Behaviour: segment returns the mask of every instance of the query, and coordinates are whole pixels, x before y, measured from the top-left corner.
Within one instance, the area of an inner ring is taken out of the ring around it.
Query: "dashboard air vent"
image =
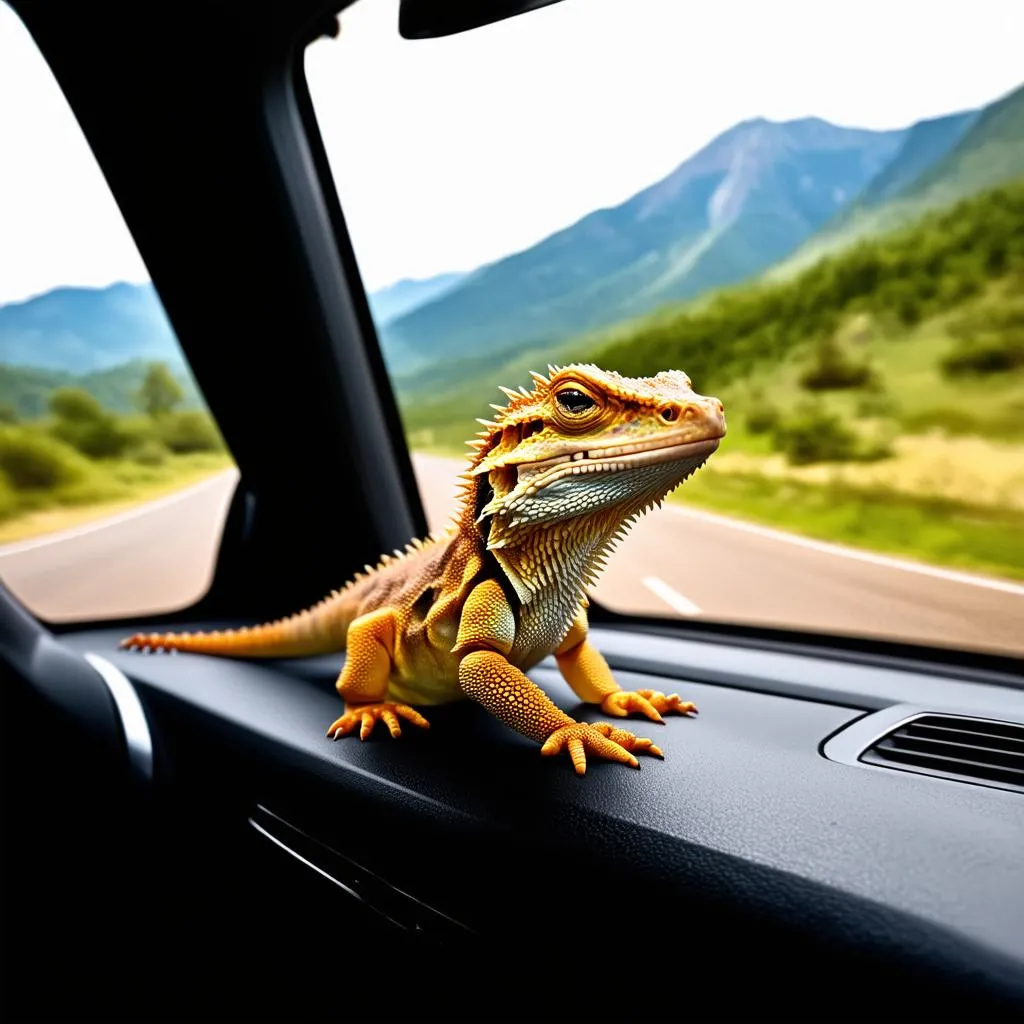
[[[861,754],[859,760],[865,763],[1010,790],[1024,792],[1024,725],[963,716],[926,714],[904,722],[877,740]]]

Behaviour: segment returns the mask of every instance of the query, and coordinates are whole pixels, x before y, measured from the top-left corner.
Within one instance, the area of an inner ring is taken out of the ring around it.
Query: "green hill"
[[[582,336],[554,351],[520,354],[521,373],[514,358],[505,361],[503,374],[486,365],[463,375],[459,385],[426,401],[406,401],[402,408],[413,443],[456,444],[474,416],[485,415],[499,383],[510,386],[527,381],[527,369],[570,358],[588,359],[631,376],[644,376],[672,367],[685,369],[702,392],[741,388],[771,379],[784,365],[790,373],[821,341],[843,335],[857,317],[872,323],[872,363],[891,393],[898,395],[906,380],[937,371],[936,366],[917,367],[898,340],[980,303],[1001,308],[1014,302],[1015,289],[999,285],[1011,279],[1024,287],[1024,183],[1014,183],[962,201],[950,209],[925,215],[915,224],[879,238],[865,240],[787,280],[724,290],[699,302],[616,326],[601,336]],[[973,413],[983,421],[985,411],[1005,426],[1017,417],[1024,434],[1024,417],[991,401]],[[948,349],[955,339],[944,327],[935,336]],[[940,354],[930,341],[927,357],[934,363]],[[949,382],[947,398],[955,406],[955,384]],[[1024,396],[1023,388],[1006,399],[1011,404]],[[918,416],[924,406],[909,410]]]
[[[980,294],[988,282],[1024,268],[1024,183],[1017,183],[961,201],[949,210],[928,214],[913,225],[881,237],[860,242],[834,256],[827,257],[789,281],[723,291],[699,310],[637,323],[625,338],[593,352],[594,362],[630,375],[645,375],[667,366],[682,367],[703,386],[716,386],[756,373],[760,367],[788,357],[795,348],[834,333],[848,315],[865,312],[908,326],[953,309]]]

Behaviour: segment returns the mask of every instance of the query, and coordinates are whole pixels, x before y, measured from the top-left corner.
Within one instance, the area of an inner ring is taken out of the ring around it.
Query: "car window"
[[[208,410],[121,214],[60,88],[24,26],[8,6],[0,2],[0,136],[4,139],[0,171],[0,579],[35,613],[51,621],[91,619],[171,610],[190,605],[207,591],[237,470]]]
[[[597,601],[618,612],[759,625],[1012,653],[1024,653],[1024,90],[1017,40],[1024,37],[1024,8],[1011,0],[960,7],[872,4],[858,13],[787,1],[768,5],[563,2],[459,35],[406,41],[398,35],[396,3],[363,1],[342,12],[338,37],[317,39],[304,54],[308,85],[432,525],[445,525],[468,441],[505,398],[497,388],[532,387],[529,372],[580,360],[636,377],[676,368],[725,404],[729,432],[705,467],[630,531],[593,591]]]

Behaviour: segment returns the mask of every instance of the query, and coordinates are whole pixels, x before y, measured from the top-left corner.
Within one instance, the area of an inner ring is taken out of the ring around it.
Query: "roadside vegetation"
[[[150,365],[136,396],[139,412],[127,415],[109,410],[84,388],[62,387],[50,393],[46,416],[22,420],[13,405],[0,406],[0,541],[39,532],[35,525],[61,523],[54,510],[136,502],[197,480],[232,464],[212,417],[204,410],[179,408],[185,395],[165,363]]]
[[[719,395],[726,405],[730,434],[706,469],[672,497],[678,500],[821,537],[934,562],[1023,578],[1024,563],[1024,182],[986,191],[886,236],[862,241],[785,281],[736,287],[567,343],[552,362],[582,358],[635,377],[671,367],[685,369],[699,391]],[[463,381],[458,391],[402,407],[411,446],[461,456],[473,417],[485,415],[496,384],[518,385],[527,375]]]

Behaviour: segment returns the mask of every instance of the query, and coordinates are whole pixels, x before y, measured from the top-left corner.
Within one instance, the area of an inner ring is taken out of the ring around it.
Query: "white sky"
[[[843,125],[883,128],[986,103],[1024,81],[1024,0],[861,0],[857,4],[802,0],[570,0],[468,33],[436,40],[404,41],[397,34],[397,0],[360,0],[343,15],[341,38],[315,42],[307,56],[307,77],[364,279],[371,291],[397,279],[471,268],[529,245],[598,207],[614,205],[662,177],[717,134],[740,120],[760,115],[779,120],[815,115]],[[148,277],[79,129],[40,55],[13,12],[0,0],[0,303],[17,300],[61,284],[104,285],[116,280],[144,280]]]

